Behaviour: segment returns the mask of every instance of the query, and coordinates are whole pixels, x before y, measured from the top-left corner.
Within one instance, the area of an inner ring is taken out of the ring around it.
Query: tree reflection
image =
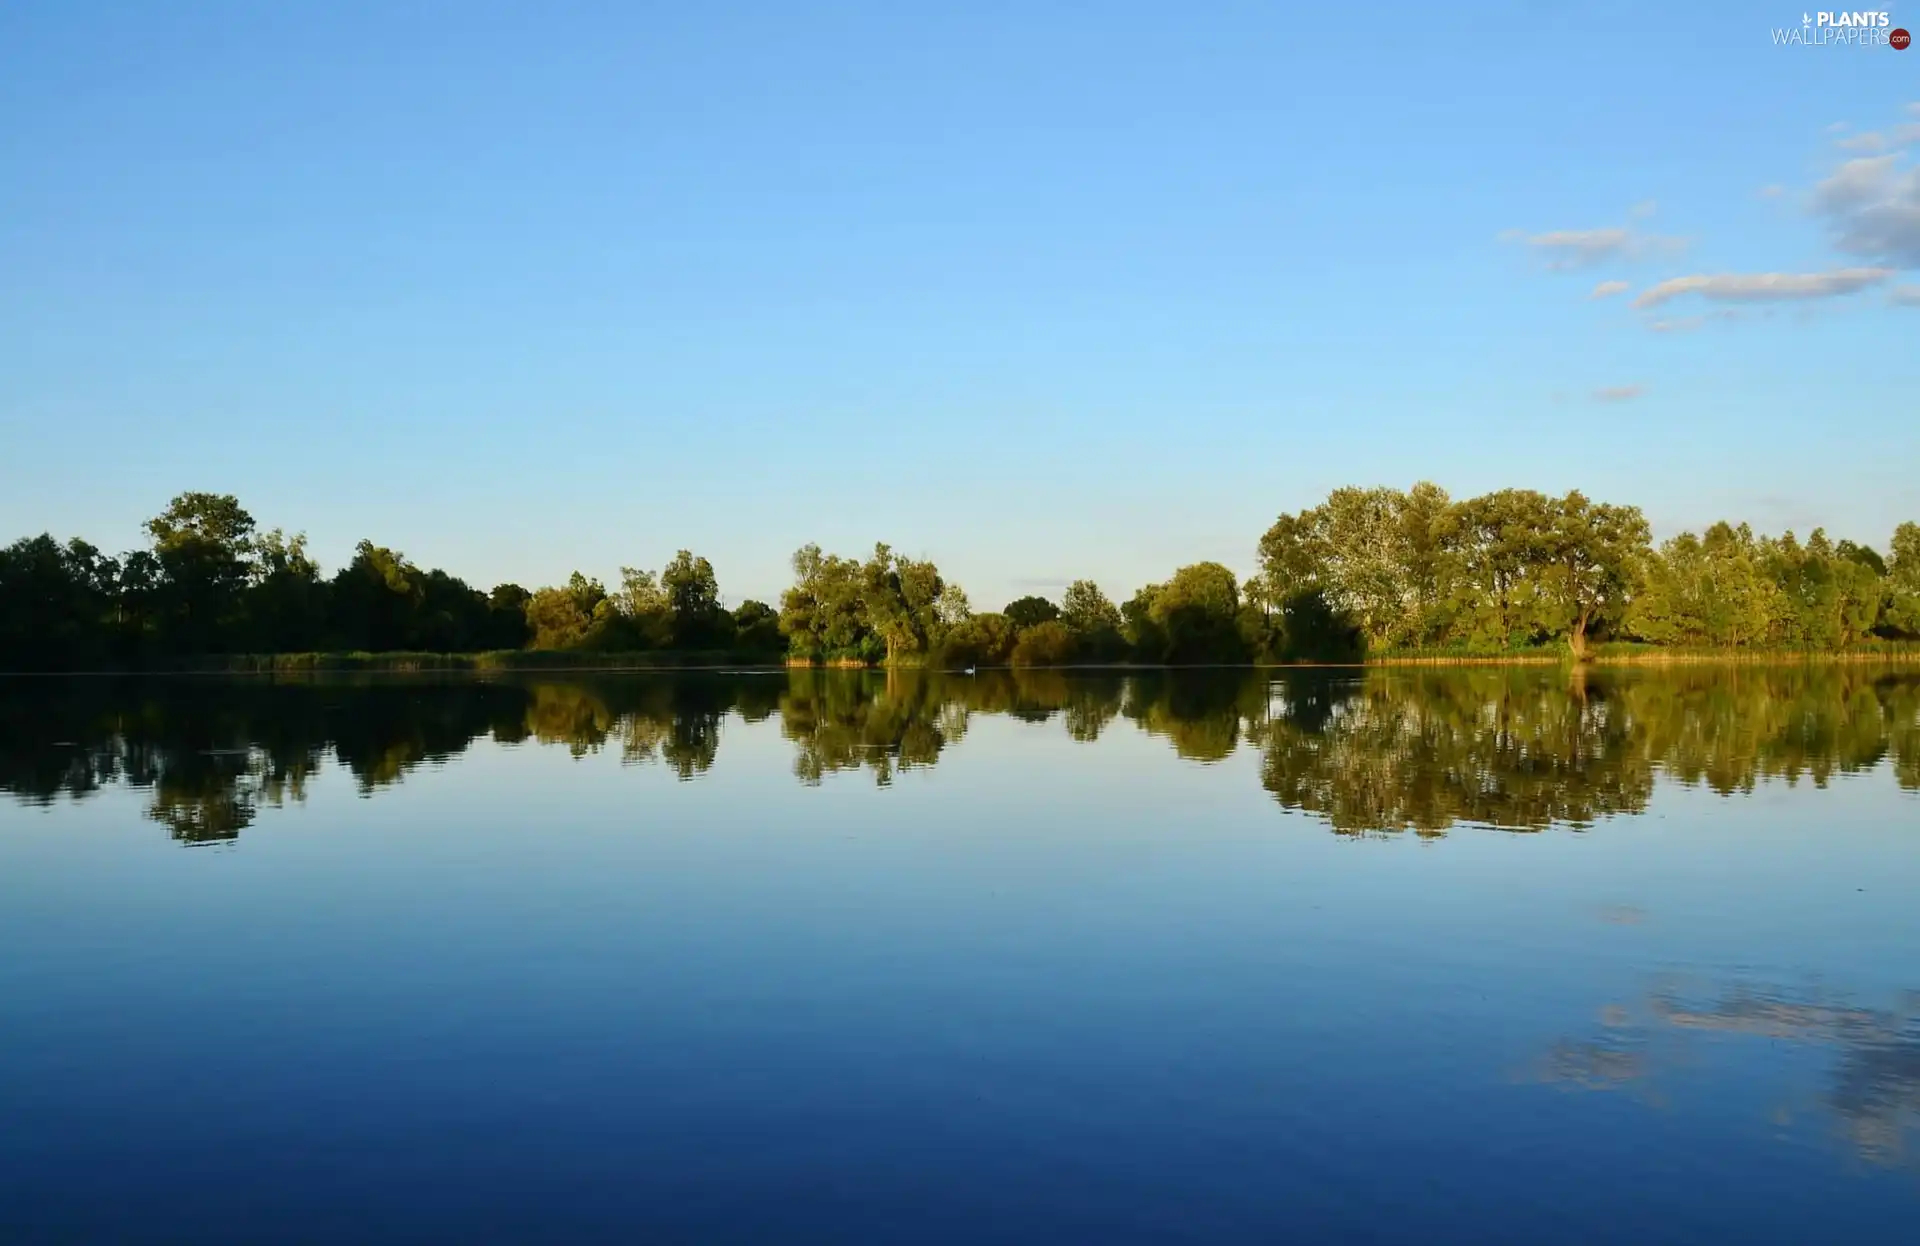
[[[1640,742],[1641,726],[1605,686],[1547,680],[1514,670],[1486,669],[1370,676],[1350,684],[1294,685],[1278,691],[1262,736],[1262,782],[1283,806],[1320,815],[1338,834],[1408,831],[1434,836],[1461,822],[1534,832],[1556,824],[1587,828],[1601,815],[1643,811],[1654,786],[1654,761]]]
[[[1734,795],[1771,781],[1822,784],[1885,765],[1899,786],[1920,791],[1920,672],[1827,665],[1576,672],[1531,668],[1379,668],[1366,670],[990,671],[976,675],[906,670],[494,678],[0,680],[0,789],[29,804],[85,799],[112,785],[149,792],[149,813],[185,844],[230,841],[265,809],[304,799],[314,775],[336,765],[366,797],[461,754],[477,740],[563,749],[577,760],[614,750],[624,764],[657,765],[688,781],[714,766],[728,725],[773,719],[793,750],[793,774],[808,786],[854,771],[885,787],[905,772],[934,765],[965,738],[974,714],[1017,718],[1092,744],[1125,720],[1186,761],[1214,764],[1247,749],[1257,757],[1260,783],[1282,808],[1309,815],[1341,835],[1441,834],[1462,823],[1522,831],[1590,827],[1604,817],[1645,812],[1660,776]]]

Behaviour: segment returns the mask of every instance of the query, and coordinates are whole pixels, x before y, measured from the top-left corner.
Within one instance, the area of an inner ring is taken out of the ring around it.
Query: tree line
[[[1460,501],[1427,482],[1408,489],[1340,488],[1318,506],[1279,517],[1256,544],[1258,571],[1243,581],[1220,562],[1195,562],[1115,603],[1091,579],[1074,580],[1057,599],[1026,595],[995,611],[977,611],[935,565],[880,544],[864,559],[801,547],[778,608],[752,599],[728,609],[710,561],[683,549],[659,571],[627,567],[613,587],[576,571],[563,583],[530,591],[510,582],[484,591],[441,569],[422,570],[398,551],[363,540],[346,566],[326,577],[301,536],[262,530],[234,496],[185,492],[145,525],[147,546],[113,557],[82,540],[28,537],[0,550],[0,669],[132,668],[183,656],[251,653],[548,651],[702,653],[742,660],[961,667],[1346,661],[1400,650],[1490,654],[1557,648],[1582,656],[1603,640],[1670,646],[1837,650],[1877,640],[1920,640],[1920,524],[1899,524],[1885,553],[1824,534],[1757,536],[1748,525],[1723,523],[1655,545],[1639,509],[1511,488]]]
[[[925,660],[939,665],[1044,666],[1083,663],[1187,664],[1351,660],[1392,652],[1499,654],[1562,648],[1581,658],[1602,640],[1660,646],[1841,650],[1875,640],[1920,640],[1920,524],[1899,524],[1884,556],[1872,548],[1825,535],[1758,537],[1748,525],[1723,523],[1655,545],[1639,508],[1594,502],[1576,490],[1558,498],[1527,490],[1503,490],[1457,502],[1432,483],[1410,488],[1341,488],[1318,506],[1279,517],[1257,543],[1258,572],[1243,581],[1218,561],[1189,564],[1116,605],[1090,580],[1075,580],[1058,599],[1024,596],[997,612],[974,612],[931,563],[903,559],[882,545],[865,561],[828,555],[810,544],[793,557],[794,582],[783,597],[779,623],[795,655],[814,661]]]
[[[347,565],[327,577],[309,553],[305,536],[259,529],[252,515],[232,496],[189,491],[144,525],[149,544],[114,558],[79,538],[62,543],[45,534],[0,549],[0,669],[84,669],[143,666],[177,657],[248,653],[281,654],[321,651],[466,653],[499,650],[701,651],[775,658],[786,648],[774,609],[751,600],[730,611],[722,606],[717,578],[709,561],[682,550],[660,572],[625,567],[615,588],[576,572],[563,584],[532,590],[508,582],[484,591],[445,570],[419,568],[399,551],[362,540]]]

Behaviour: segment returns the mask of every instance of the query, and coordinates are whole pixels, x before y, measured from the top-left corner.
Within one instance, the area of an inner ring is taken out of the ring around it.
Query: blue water
[[[768,675],[455,685],[11,684],[0,696],[0,1241],[39,1242],[1636,1242],[1901,1240],[1920,1211],[1920,676],[1833,671],[1634,677],[1573,688],[1557,673],[956,680]],[[1442,789],[1498,817],[1395,819]]]

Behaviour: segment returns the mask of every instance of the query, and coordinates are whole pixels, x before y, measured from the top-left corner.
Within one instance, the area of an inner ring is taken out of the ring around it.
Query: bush
[[[1010,662],[1017,667],[1048,666],[1065,665],[1074,659],[1078,646],[1078,637],[1069,627],[1057,621],[1046,621],[1023,630],[1013,648]]]

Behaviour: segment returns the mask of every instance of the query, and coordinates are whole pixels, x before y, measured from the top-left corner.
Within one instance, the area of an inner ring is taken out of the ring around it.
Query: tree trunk
[[[1583,611],[1575,620],[1569,636],[1569,642],[1574,662],[1584,662],[1588,660],[1588,649],[1586,635],[1588,619]]]

